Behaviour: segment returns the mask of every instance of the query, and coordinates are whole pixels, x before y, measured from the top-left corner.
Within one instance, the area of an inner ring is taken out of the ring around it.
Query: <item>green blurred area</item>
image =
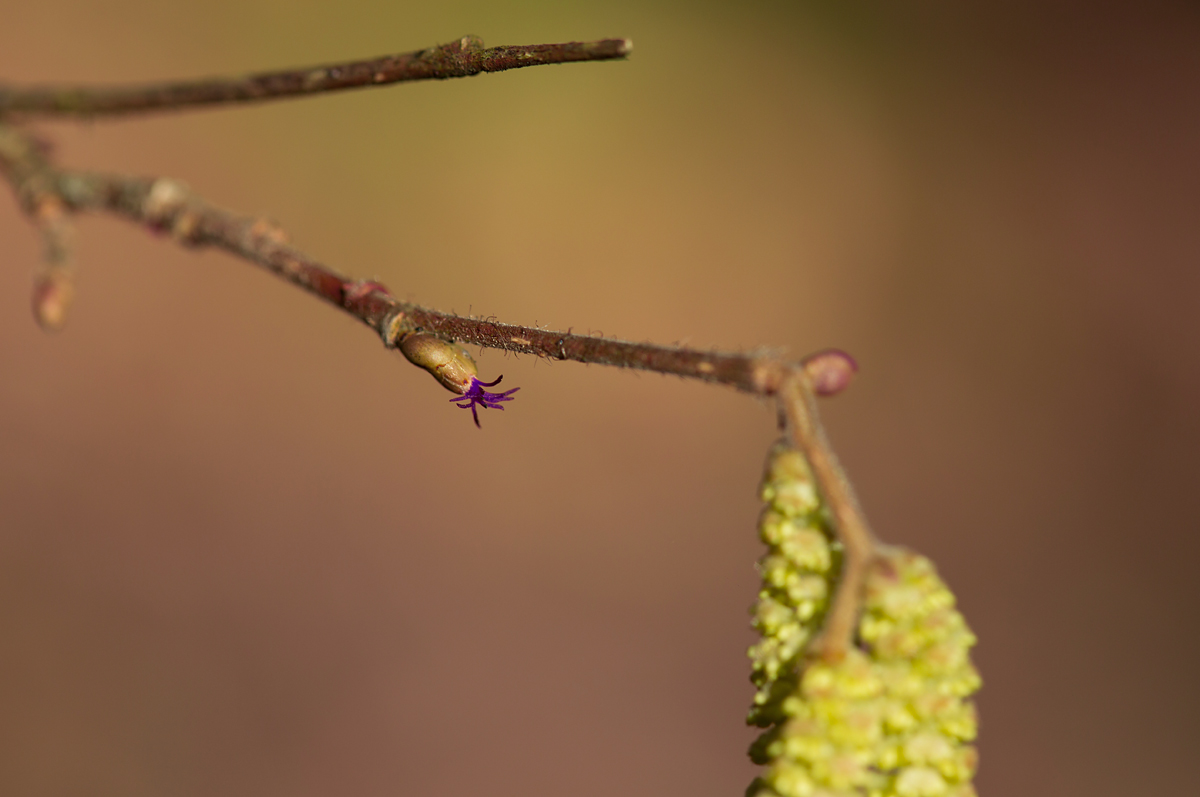
[[[494,45],[629,36],[635,51],[627,62],[548,67],[247,107],[84,123],[39,123],[67,166],[182,178],[216,204],[276,219],[302,249],[428,306],[628,338],[729,348],[848,349],[863,367],[852,389],[823,408],[878,534],[931,556],[980,639],[982,795],[1188,793],[1194,742],[1197,520],[1200,254],[1200,21],[1191,6],[1042,4],[873,6],[831,3],[248,3],[8,2],[0,10],[0,78],[9,82],[134,82],[300,66],[412,50],[475,33]],[[46,339],[28,319],[28,285],[40,247],[12,201],[0,200],[0,706],[0,794],[394,794],[447,789],[505,794],[739,794],[748,782],[748,608],[756,591],[755,484],[775,423],[771,408],[728,391],[651,376],[482,353],[481,372],[523,390],[478,432],[441,389],[342,316],[226,255],[183,251],[110,218],[79,222],[79,295],[65,334]]]

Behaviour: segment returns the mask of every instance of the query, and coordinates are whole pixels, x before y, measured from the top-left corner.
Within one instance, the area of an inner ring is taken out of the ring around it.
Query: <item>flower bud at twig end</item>
[[[809,380],[816,395],[826,397],[836,395],[848,387],[858,369],[856,361],[846,352],[836,349],[829,349],[809,356],[803,362],[805,373]]]

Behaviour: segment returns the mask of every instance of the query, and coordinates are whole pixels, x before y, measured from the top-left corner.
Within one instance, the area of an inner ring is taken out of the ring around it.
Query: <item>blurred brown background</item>
[[[1194,4],[1004,4],[985,11],[942,2],[871,11],[823,3],[546,2],[82,1],[6,2],[0,12],[0,75],[11,82],[138,81],[296,66],[410,50],[476,32],[493,44],[630,36],[637,46],[630,62],[553,67],[242,108],[83,124],[43,124],[69,166],[180,177],[217,204],[278,219],[309,252],[430,306],[629,338],[725,347],[847,348],[863,365],[852,391],[824,405],[830,431],[880,535],[935,557],[980,638],[983,795],[1180,794],[1197,792],[1197,584],[1200,453],[1200,12]],[[481,371],[522,389],[504,414],[486,412],[481,433],[430,378],[384,350],[365,328],[253,268],[216,252],[190,253],[109,217],[79,223],[79,296],[65,334],[46,338],[30,320],[28,292],[40,245],[5,190],[0,222],[0,794],[33,795],[740,795],[748,781],[748,614],[756,586],[756,479],[774,428],[771,407],[740,394],[668,378],[483,353]]]

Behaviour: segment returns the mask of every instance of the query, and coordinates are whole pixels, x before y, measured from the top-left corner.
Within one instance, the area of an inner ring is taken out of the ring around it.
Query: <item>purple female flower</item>
[[[481,428],[476,408],[477,404],[485,408],[504,409],[501,402],[511,401],[511,394],[516,392],[521,388],[516,388],[500,393],[494,393],[488,392],[483,388],[492,387],[499,384],[503,377],[501,376],[491,383],[484,383],[472,376],[469,386],[464,395],[451,399],[459,407],[464,409],[471,408],[476,427]]]

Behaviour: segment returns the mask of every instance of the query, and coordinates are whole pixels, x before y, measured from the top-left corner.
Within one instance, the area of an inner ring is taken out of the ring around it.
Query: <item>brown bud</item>
[[[398,347],[409,361],[431,373],[442,385],[452,392],[464,395],[470,387],[472,379],[478,375],[476,363],[465,349],[432,334],[423,332],[409,334],[401,340]]]

